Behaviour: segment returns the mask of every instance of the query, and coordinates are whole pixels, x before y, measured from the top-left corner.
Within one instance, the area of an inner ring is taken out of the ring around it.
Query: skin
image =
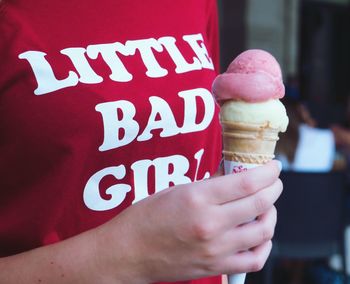
[[[176,186],[153,195],[128,208],[120,215],[101,226],[61,242],[12,256],[0,259],[0,283],[14,284],[29,283],[75,283],[136,283],[150,283],[160,281],[177,281],[214,275],[256,271],[262,268],[271,250],[271,242],[276,222],[276,211],[274,204],[282,192],[282,184],[279,178],[280,168],[276,160],[243,173],[215,177],[199,182]],[[256,217],[255,221],[246,223]]]
[[[350,131],[346,128],[339,125],[333,125],[331,128],[332,131],[334,135],[335,139],[337,145],[342,147],[349,148],[350,146]]]

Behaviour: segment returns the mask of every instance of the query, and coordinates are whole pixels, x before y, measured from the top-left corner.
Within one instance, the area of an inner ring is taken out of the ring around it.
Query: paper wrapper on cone
[[[268,123],[261,125],[227,121],[221,121],[223,132],[223,152],[225,164],[225,174],[236,173],[249,169],[268,162],[274,158],[274,152],[280,129],[270,127]]]

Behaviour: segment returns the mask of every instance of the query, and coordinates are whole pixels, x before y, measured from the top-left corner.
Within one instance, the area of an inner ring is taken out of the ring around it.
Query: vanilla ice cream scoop
[[[223,104],[221,108],[221,120],[226,121],[232,121],[246,124],[250,124],[263,125],[267,127],[278,129],[279,132],[285,132],[289,121],[286,112],[284,105],[277,99],[272,99],[262,102],[253,103],[249,103],[242,101],[228,101]]]

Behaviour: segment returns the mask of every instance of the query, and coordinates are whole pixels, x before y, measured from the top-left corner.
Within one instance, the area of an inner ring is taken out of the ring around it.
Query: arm
[[[148,283],[160,281],[176,281],[228,273],[235,273],[255,271],[261,269],[267,258],[271,248],[271,242],[276,220],[276,212],[273,205],[283,189],[278,177],[280,170],[275,161],[268,164],[240,174],[222,176],[195,183],[176,186],[158,193],[135,204],[127,209],[117,217],[97,228],[62,242],[13,256],[0,259],[0,283],[12,284],[29,283]],[[244,224],[257,216],[256,221]]]
[[[94,232],[90,231],[67,240],[51,245],[39,248],[16,255],[0,259],[0,283],[80,283],[98,283],[96,276],[98,275],[98,268],[94,262],[96,257],[96,249]]]
[[[336,144],[340,146],[349,147],[350,145],[350,130],[346,128],[339,125],[333,125],[331,128],[332,132],[333,132]]]

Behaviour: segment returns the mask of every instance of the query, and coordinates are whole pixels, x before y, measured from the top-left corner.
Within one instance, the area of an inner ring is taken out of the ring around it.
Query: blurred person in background
[[[310,172],[328,172],[333,170],[336,153],[334,136],[331,130],[319,128],[317,122],[309,110],[306,104],[301,100],[296,78],[289,78],[286,85],[286,95],[283,100],[289,119],[289,124],[286,132],[280,134],[280,139],[277,144],[275,153],[277,159],[281,161],[282,165],[283,171]],[[295,260],[291,261],[284,261],[281,265],[282,269],[288,273],[288,284],[297,284],[302,283],[305,276],[306,263],[302,260]]]
[[[350,92],[347,97],[346,106],[346,110],[343,123],[333,124],[331,128],[334,134],[338,154],[341,158],[342,164],[341,168],[345,170],[347,176],[348,192],[346,203],[346,220],[347,224],[350,224],[350,187],[350,170],[349,166],[350,160]],[[347,262],[348,267],[346,269],[347,274],[350,275],[350,230],[350,226],[347,226],[345,232],[345,244],[346,254],[349,258]],[[330,260],[330,266],[335,270],[339,270],[343,269],[341,257],[337,255]]]
[[[288,117],[290,121],[286,132],[281,134],[280,139],[276,147],[276,158],[281,161],[283,166],[283,170],[311,172],[326,172],[333,169],[336,152],[334,135],[330,129],[322,129],[317,127],[317,122],[311,114],[306,104],[302,102],[296,84],[293,79],[292,83],[287,84],[286,91],[286,95],[283,102],[286,107]]]
[[[342,123],[334,124],[331,127],[332,130],[334,134],[336,144],[338,149],[347,156],[350,156],[350,94],[348,94],[346,104],[346,110],[344,120]]]

